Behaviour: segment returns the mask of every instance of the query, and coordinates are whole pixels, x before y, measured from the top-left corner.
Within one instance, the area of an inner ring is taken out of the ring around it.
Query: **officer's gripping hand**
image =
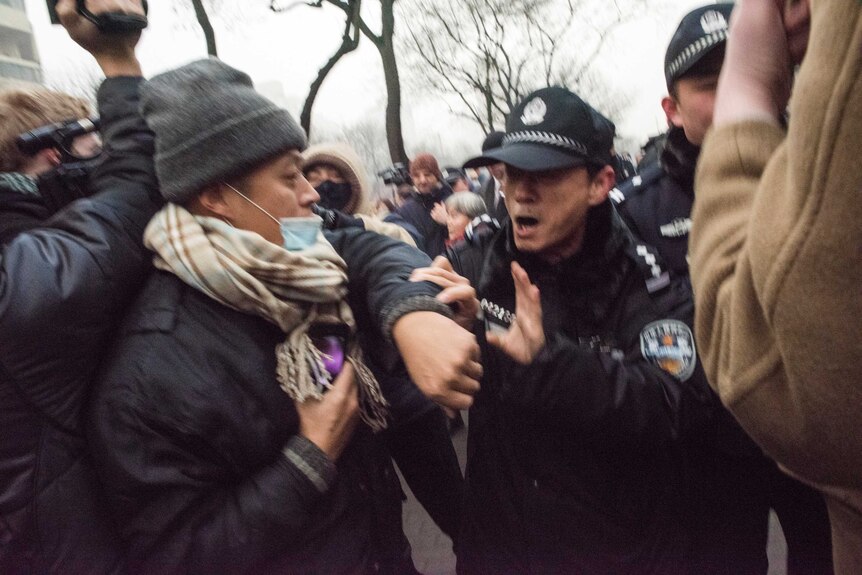
[[[449,260],[442,256],[437,256],[430,267],[415,269],[409,279],[414,282],[427,281],[435,284],[444,289],[437,296],[438,300],[453,307],[455,312],[454,321],[467,330],[471,332],[479,309],[479,304],[475,290],[471,285],[468,279],[454,272]]]
[[[544,347],[546,342],[542,321],[542,310],[539,289],[531,283],[527,273],[517,262],[512,262],[511,269],[515,287],[516,299],[515,319],[507,332],[500,334],[487,332],[486,337],[488,342],[498,348],[515,361],[525,365],[530,364]]]

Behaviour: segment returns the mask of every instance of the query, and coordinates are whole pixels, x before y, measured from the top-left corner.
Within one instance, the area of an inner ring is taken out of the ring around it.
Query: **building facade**
[[[42,83],[42,73],[37,50],[31,27],[26,13],[24,0],[0,0],[0,80],[12,80]]]

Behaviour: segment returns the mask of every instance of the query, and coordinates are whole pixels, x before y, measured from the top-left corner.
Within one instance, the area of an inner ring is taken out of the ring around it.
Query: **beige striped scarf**
[[[184,282],[229,308],[257,315],[274,323],[286,334],[286,339],[276,347],[277,378],[282,388],[293,400],[301,403],[309,398],[320,399],[323,395],[313,372],[325,373],[321,354],[307,333],[312,324],[345,324],[353,335],[356,328],[353,315],[346,300],[347,290],[346,264],[320,232],[314,246],[301,251],[291,252],[266,240],[257,233],[235,228],[215,218],[194,215],[181,206],[169,203],[149,222],[144,235],[145,245],[155,252],[154,265],[159,269],[173,273]],[[351,337],[344,354],[356,370],[361,418],[376,432],[386,427],[387,405],[377,381],[365,364],[355,338]]]

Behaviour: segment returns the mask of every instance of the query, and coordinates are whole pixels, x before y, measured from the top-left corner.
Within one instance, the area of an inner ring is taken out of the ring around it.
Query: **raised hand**
[[[117,76],[121,75],[140,76],[141,70],[135,55],[135,48],[141,35],[141,31],[120,33],[103,33],[90,21],[77,13],[76,0],[59,0],[56,6],[57,14],[63,26],[73,40],[94,56],[106,76]],[[115,13],[144,15],[141,0],[87,0],[87,7],[94,14]]]
[[[810,5],[809,0],[791,0],[786,3],[783,12],[783,19],[791,61],[795,65],[800,64],[806,52],[810,30]]]
[[[332,461],[336,461],[346,447],[359,420],[358,392],[355,380],[355,372],[351,363],[345,363],[341,371],[334,381],[332,388],[327,391],[320,400],[309,399],[302,403],[297,403],[296,408],[300,422],[300,434],[320,448]]]
[[[430,214],[432,218],[436,223],[444,226],[447,225],[448,219],[448,212],[444,204],[437,202],[434,206]]]
[[[487,332],[486,337],[488,342],[501,350],[518,363],[526,365],[532,362],[544,346],[546,341],[542,321],[542,310],[539,289],[531,283],[527,273],[517,262],[512,262],[511,269],[515,286],[516,298],[515,319],[508,331],[502,334]]]
[[[444,303],[455,307],[455,322],[466,330],[471,331],[479,309],[479,302],[476,296],[476,292],[467,279],[454,272],[449,260],[442,256],[438,256],[430,267],[416,269],[410,276],[410,282],[428,281],[444,288],[437,296],[438,300]]]
[[[785,6],[785,0],[745,0],[737,5],[732,16],[725,57],[716,97],[714,120],[716,126],[749,120],[777,123],[789,100],[792,78],[792,64],[801,60],[807,46],[809,19],[808,0],[793,0]]]

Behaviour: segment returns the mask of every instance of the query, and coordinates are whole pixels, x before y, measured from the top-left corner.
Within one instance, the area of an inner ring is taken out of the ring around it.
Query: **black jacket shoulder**
[[[81,425],[82,405],[114,329],[150,270],[150,257],[142,244],[143,229],[160,204],[153,165],[153,137],[137,110],[139,78],[115,78],[106,80],[97,93],[107,161],[92,177],[98,193],[69,205],[45,223],[20,233],[5,246],[0,257],[0,424],[0,451],[6,454],[0,464],[0,492],[5,493],[0,508],[0,572],[108,573],[120,569],[123,553],[107,515],[87,452]]]
[[[446,226],[438,224],[431,216],[431,211],[436,203],[443,202],[452,194],[451,188],[445,183],[428,195],[415,193],[397,210],[396,214],[405,222],[418,232],[421,240],[416,245],[432,259],[445,251],[445,244],[448,234]],[[392,223],[401,224],[398,219],[390,219]],[[411,229],[404,226],[408,231],[412,233]]]
[[[20,233],[41,226],[51,213],[40,197],[35,195],[26,195],[16,191],[7,190],[0,187],[0,247],[6,245]]]
[[[131,559],[145,571],[181,570],[182,566],[204,572],[321,573],[371,570],[373,562],[393,565],[405,562],[405,543],[400,528],[400,487],[381,439],[361,426],[338,461],[338,479],[324,488],[310,480],[302,465],[283,453],[295,442],[300,423],[294,406],[276,378],[276,348],[286,335],[264,318],[227,308],[166,272],[156,272],[142,291],[105,366],[91,411],[90,434],[93,452],[124,536],[131,542]],[[349,298],[360,332],[386,333],[390,318],[397,319],[398,305],[433,298],[440,289],[426,282],[405,282],[413,268],[431,263],[427,257],[404,243],[354,227],[324,233],[348,266]]]

